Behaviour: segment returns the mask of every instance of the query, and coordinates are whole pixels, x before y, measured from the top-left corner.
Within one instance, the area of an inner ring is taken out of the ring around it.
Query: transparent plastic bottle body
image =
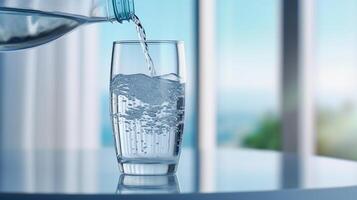
[[[10,51],[28,48],[40,45],[56,39],[69,32],[79,26],[84,24],[100,22],[122,22],[131,19],[135,12],[133,0],[47,0],[0,0],[0,51]]]

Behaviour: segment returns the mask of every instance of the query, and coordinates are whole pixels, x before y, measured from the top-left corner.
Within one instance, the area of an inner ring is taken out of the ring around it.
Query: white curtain
[[[98,30],[94,25],[80,28],[56,41],[43,46],[27,50],[0,54],[1,91],[0,110],[0,147],[4,149],[73,149],[96,148],[100,145],[99,126],[100,122],[99,111],[98,61]]]
[[[100,145],[99,89],[98,64],[98,45],[99,33],[96,26],[91,25],[79,28],[58,40],[40,47],[16,52],[0,53],[0,162],[2,162],[0,186],[4,189],[21,188],[25,191],[61,191],[65,192],[86,191],[94,191],[97,186],[97,173],[93,173],[97,168],[95,157],[82,154],[77,150],[90,149],[97,149]],[[3,161],[8,157],[7,153],[9,149],[25,150],[22,158],[12,158],[10,162]],[[15,167],[20,177],[7,177],[6,171]],[[58,157],[53,150],[60,150],[65,153]],[[20,186],[18,181],[12,185],[8,180],[22,180]],[[41,156],[38,155],[38,149],[43,149]],[[39,162],[42,166],[36,166]]]

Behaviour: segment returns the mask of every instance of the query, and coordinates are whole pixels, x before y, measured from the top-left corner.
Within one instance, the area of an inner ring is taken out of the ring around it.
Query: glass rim
[[[149,44],[182,44],[185,43],[181,40],[146,40],[146,43]],[[140,44],[144,41],[142,40],[119,40],[112,43],[115,45],[131,45],[129,44],[138,45],[142,45]]]

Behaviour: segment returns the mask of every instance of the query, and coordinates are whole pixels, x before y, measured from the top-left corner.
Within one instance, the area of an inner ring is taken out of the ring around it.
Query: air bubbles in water
[[[181,83],[179,77],[173,74],[152,77],[142,74],[138,74],[126,75],[120,74],[113,78],[111,83],[112,105],[112,115],[118,117],[113,117],[115,128],[114,126],[115,133],[119,138],[122,156],[128,158],[136,158],[143,155],[155,157],[157,156],[175,159],[178,154],[178,148],[175,148],[180,145],[182,137],[184,114],[184,84]]]

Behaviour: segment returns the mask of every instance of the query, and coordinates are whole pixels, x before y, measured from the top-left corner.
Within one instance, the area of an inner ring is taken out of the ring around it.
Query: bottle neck
[[[135,15],[134,0],[107,0],[107,7],[108,19],[111,21],[117,21],[120,23],[124,22],[122,21],[127,21],[131,20],[133,15]]]

